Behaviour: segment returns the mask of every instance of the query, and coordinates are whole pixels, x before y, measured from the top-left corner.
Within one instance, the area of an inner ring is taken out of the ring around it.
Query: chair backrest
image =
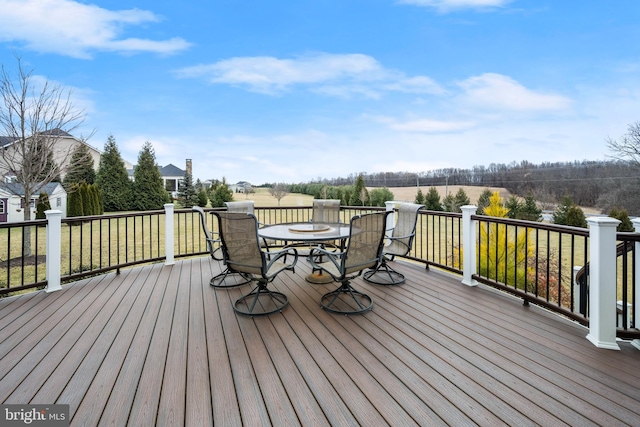
[[[350,224],[350,234],[345,254],[342,258],[342,264],[341,268],[343,276],[359,271],[376,266],[381,257],[386,225],[386,217],[391,212],[385,211],[376,213],[361,215],[357,215],[352,218]]]
[[[229,269],[239,272],[263,275],[265,257],[260,248],[258,233],[258,222],[254,215],[245,213],[227,212],[214,212],[218,219],[221,241],[226,263]]]
[[[238,202],[224,202],[227,207],[227,212],[254,214],[254,201],[242,201]]]
[[[212,258],[217,260],[221,260],[215,255],[216,248],[214,248],[214,239],[211,232],[209,231],[206,220],[206,216],[204,211],[201,207],[197,206],[193,206],[191,211],[198,212],[201,222],[201,226],[206,239],[208,249]]]
[[[403,253],[397,253],[400,255],[406,255],[411,248],[414,237],[419,210],[424,207],[424,205],[411,203],[401,203],[398,208],[398,213],[397,220],[392,232],[392,238],[396,241],[391,243]]]
[[[340,199],[314,199],[313,201],[312,222],[317,223],[340,223]]]

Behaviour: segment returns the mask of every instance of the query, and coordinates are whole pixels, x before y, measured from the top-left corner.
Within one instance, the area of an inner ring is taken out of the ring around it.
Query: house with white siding
[[[33,195],[28,206],[25,206],[24,199],[24,193],[22,185],[15,183],[0,183],[0,223],[24,221],[24,209],[29,209],[31,219],[35,219],[37,198],[40,192],[47,193],[51,209],[60,210],[64,219],[66,217],[67,209],[67,193],[61,184],[56,182],[52,182],[44,186],[38,193]]]

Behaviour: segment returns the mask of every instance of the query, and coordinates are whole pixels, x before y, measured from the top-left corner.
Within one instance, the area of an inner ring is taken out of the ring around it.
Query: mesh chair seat
[[[383,249],[383,256],[378,264],[372,269],[364,273],[363,278],[368,282],[381,285],[397,285],[405,282],[405,276],[389,266],[389,261],[393,260],[395,256],[404,256],[408,254],[411,249],[415,235],[416,225],[419,211],[424,205],[409,203],[402,203],[398,208],[398,213],[397,220],[390,237],[387,237],[388,243]]]
[[[341,252],[332,252],[322,248],[313,248],[310,255],[309,259],[315,269],[324,271],[336,281],[341,283],[340,287],[333,291],[324,294],[321,298],[321,307],[330,312],[344,314],[352,314],[363,313],[373,308],[373,301],[371,297],[353,288],[351,281],[360,275],[364,269],[375,267],[380,261],[385,232],[386,218],[389,212],[376,213],[355,216],[351,219],[349,240],[346,249]],[[321,264],[315,260],[321,255],[327,258],[327,262]]]
[[[279,273],[286,270],[293,270],[298,258],[297,250],[291,248],[275,252],[266,252],[261,249],[258,233],[258,222],[254,215],[243,213],[214,212],[218,219],[223,252],[229,270],[235,272],[249,274],[257,284],[251,292],[237,299],[234,304],[234,309],[237,313],[254,316],[265,315],[280,311],[288,305],[288,299],[285,294],[269,289],[268,284],[272,282]]]

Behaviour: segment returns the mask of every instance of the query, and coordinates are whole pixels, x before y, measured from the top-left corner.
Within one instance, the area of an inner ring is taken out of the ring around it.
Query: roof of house
[[[53,136],[64,137],[72,138],[77,139],[65,131],[59,128],[55,128],[42,132],[42,134]],[[0,146],[5,146],[20,139],[13,136],[0,136]],[[91,146],[84,141],[77,140],[84,143],[91,148],[96,149]],[[100,150],[95,149],[98,151]]]
[[[22,184],[14,183],[4,183],[0,182],[0,191],[4,191],[16,195],[24,195],[24,190]],[[51,182],[42,187],[38,193],[44,192],[50,195],[56,190],[58,186],[63,187],[57,182]],[[34,196],[38,196],[35,193]]]
[[[158,169],[160,173],[161,177],[184,177],[185,171],[179,168],[172,164],[163,167],[158,165]],[[127,169],[128,176],[133,176],[136,165],[131,169]]]
[[[161,176],[181,176],[181,177],[185,175],[185,170],[183,170],[179,168],[172,164],[168,164],[168,165],[163,167],[159,167],[160,172]]]
[[[14,141],[14,139],[13,137],[5,136],[0,136],[0,147],[9,144]]]

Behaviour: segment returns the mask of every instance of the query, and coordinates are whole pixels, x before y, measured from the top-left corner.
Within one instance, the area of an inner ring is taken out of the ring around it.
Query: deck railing
[[[588,308],[594,306],[593,281],[593,232],[600,228],[591,226],[591,230],[533,222],[475,215],[475,207],[465,207],[467,215],[424,210],[420,212],[413,246],[406,260],[460,274],[467,285],[483,283],[518,296],[526,303],[540,305],[589,327],[594,317]],[[165,210],[60,219],[60,213],[48,210],[49,219],[0,225],[0,295],[36,288],[59,289],[59,284],[140,264],[163,261],[170,264],[176,258],[208,254],[198,215],[189,209],[174,210],[172,205],[166,205]],[[614,233],[618,254],[614,256],[614,286],[607,301],[613,301],[617,336],[631,339],[640,337],[635,319],[640,307],[636,276],[640,273],[636,267],[640,262],[640,233]],[[257,220],[263,224],[310,221],[312,210],[311,206],[256,208]],[[384,208],[356,207],[342,207],[342,221],[348,223],[352,215],[384,210]],[[212,215],[206,215],[209,230],[218,231]],[[603,301],[602,296],[596,296],[595,307]],[[582,274],[582,281],[575,281],[576,273]],[[59,226],[55,226],[56,214]]]

